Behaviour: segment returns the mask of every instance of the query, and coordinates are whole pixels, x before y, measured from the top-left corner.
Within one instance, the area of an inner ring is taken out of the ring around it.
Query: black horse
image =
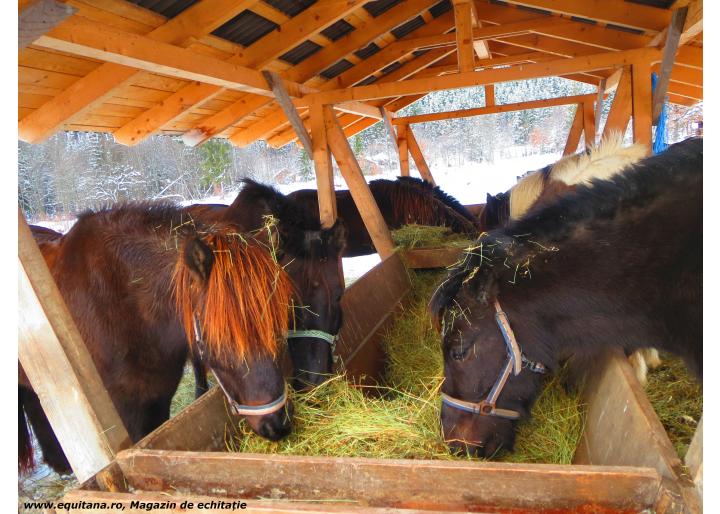
[[[399,177],[397,181],[382,179],[369,182],[369,187],[388,227],[392,230],[407,224],[416,224],[449,227],[453,232],[477,235],[476,218],[455,199],[438,188],[424,181],[410,177]],[[345,257],[351,257],[376,253],[375,248],[349,191],[336,191],[338,217],[343,219],[348,229],[348,237]],[[299,203],[319,218],[317,190],[306,189],[290,193],[288,197]]]
[[[702,139],[692,139],[672,146],[662,154],[645,159],[607,182],[598,180],[533,211],[502,229],[480,237],[435,293],[429,306],[438,326],[442,326],[445,375],[442,415],[444,436],[454,450],[489,457],[500,448],[513,449],[517,420],[527,417],[541,387],[543,374],[557,370],[559,362],[569,358],[591,359],[611,345],[630,351],[650,345],[680,355],[697,375],[702,375]]]
[[[342,323],[342,311],[340,303],[345,287],[342,269],[342,257],[346,243],[347,231],[342,220],[338,219],[332,228],[321,228],[316,211],[311,212],[302,204],[268,186],[246,179],[243,188],[231,205],[196,205],[186,208],[192,216],[205,222],[213,220],[231,222],[247,230],[262,230],[270,216],[274,219],[279,239],[275,256],[293,281],[295,294],[294,315],[288,328],[288,349],[294,367],[293,384],[295,389],[302,390],[318,385],[327,379],[333,371],[333,357],[334,343]],[[196,397],[205,392],[208,386],[204,367],[197,355],[192,355],[196,382]]]

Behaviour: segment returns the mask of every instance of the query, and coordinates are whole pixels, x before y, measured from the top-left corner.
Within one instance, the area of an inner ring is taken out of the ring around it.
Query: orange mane
[[[255,354],[277,355],[280,341],[288,327],[289,313],[293,287],[290,278],[274,259],[271,252],[254,239],[245,239],[242,234],[229,232],[204,234],[201,239],[213,250],[215,259],[207,282],[202,288],[193,276],[182,258],[178,260],[174,275],[176,303],[190,344],[194,341],[194,321],[196,316],[208,351],[226,362],[232,362],[238,359],[251,358]]]

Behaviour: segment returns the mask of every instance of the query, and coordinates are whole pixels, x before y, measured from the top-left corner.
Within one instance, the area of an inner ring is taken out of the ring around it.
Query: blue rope
[[[667,124],[666,126],[667,118],[667,99],[663,103],[663,104],[656,128],[655,137],[652,149],[654,154],[662,153],[668,146],[666,140]],[[655,91],[658,79],[657,75],[653,72],[651,75],[651,87],[653,92]]]

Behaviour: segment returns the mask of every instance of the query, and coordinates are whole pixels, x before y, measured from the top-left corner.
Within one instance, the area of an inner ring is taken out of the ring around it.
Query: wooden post
[[[461,73],[466,72],[474,71],[474,60],[475,50],[473,44],[472,11],[472,3],[467,0],[453,0],[456,34],[457,53],[459,70]]]
[[[321,105],[313,105],[310,109],[310,117],[312,136],[312,156],[314,163],[318,195],[319,214],[322,227],[329,228],[333,226],[337,217],[337,208],[331,154],[329,150],[325,125],[323,109]]]
[[[436,185],[435,181],[422,153],[421,149],[415,137],[410,125],[399,125],[398,128],[402,127],[406,127],[407,145],[408,149],[414,160],[417,168],[422,178],[434,186]]]
[[[565,148],[563,152],[563,156],[571,155],[575,153],[579,144],[580,136],[583,130],[584,117],[583,114],[583,104],[579,103],[577,106],[575,116],[570,128]]]
[[[667,34],[665,40],[665,45],[663,51],[663,57],[658,78],[655,89],[652,94],[652,115],[653,125],[657,125],[670,81],[670,77],[681,35],[683,31],[688,10],[688,6],[675,10],[669,26],[666,30]]]
[[[408,136],[407,125],[397,125],[397,144],[399,156],[400,170],[401,176],[410,176],[409,168],[408,145]]]
[[[598,85],[597,96],[595,100],[595,130],[596,134],[600,132],[600,124],[606,86],[606,79],[602,79]]]
[[[623,68],[620,76],[618,82],[613,103],[609,112],[603,132],[603,138],[608,137],[611,132],[618,132],[624,136],[632,111],[632,93],[631,72],[630,67]]]
[[[311,139],[299,114],[292,101],[292,100],[285,87],[282,79],[277,73],[265,70],[262,73],[272,90],[278,103],[284,112],[287,118],[297,135],[304,148],[309,155],[313,155],[313,147]]]
[[[633,124],[633,136],[634,142],[646,145],[650,149],[652,145],[652,98],[650,66],[648,61],[636,61],[632,66],[632,102]]]
[[[117,452],[131,446],[132,442],[106,390],[83,341],[24,218],[19,211],[18,242],[19,257],[18,268],[19,289],[18,358],[33,388],[75,474],[80,482],[89,478],[112,461]]]
[[[328,143],[338,165],[348,185],[351,194],[376,249],[383,260],[391,256],[395,249],[390,232],[370,190],[342,129],[331,106],[322,106]]]
[[[495,105],[495,88],[494,84],[484,86],[485,96],[485,106],[487,107]]]
[[[582,106],[583,116],[583,129],[585,137],[585,146],[587,150],[595,146],[596,132],[596,122],[594,106],[592,102],[587,102]]]

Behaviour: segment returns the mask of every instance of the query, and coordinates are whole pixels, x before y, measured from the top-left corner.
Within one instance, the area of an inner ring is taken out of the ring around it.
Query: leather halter
[[[548,371],[542,363],[531,361],[524,356],[521,350],[510,325],[507,316],[501,307],[497,299],[494,300],[496,322],[505,342],[508,352],[508,360],[504,368],[485,399],[478,402],[469,402],[455,398],[445,393],[441,393],[442,404],[475,414],[499,417],[514,420],[518,419],[522,416],[518,411],[496,407],[496,403],[511,373],[515,376],[519,375],[523,367],[527,367],[532,372],[544,374]]]
[[[337,335],[335,335],[319,330],[289,330],[286,337],[288,340],[296,338],[312,338],[324,341],[330,345],[333,362],[337,362],[337,357],[335,353]]]
[[[241,404],[234,400],[222,383],[218,375],[212,367],[208,363],[208,367],[215,378],[217,383],[223,392],[232,409],[237,415],[251,416],[261,416],[271,414],[279,410],[284,407],[288,400],[287,391],[287,385],[284,381],[283,391],[281,395],[276,399],[268,403],[255,406]],[[204,360],[204,341],[202,340],[201,333],[197,317],[195,317],[194,321],[195,343],[201,360]]]

